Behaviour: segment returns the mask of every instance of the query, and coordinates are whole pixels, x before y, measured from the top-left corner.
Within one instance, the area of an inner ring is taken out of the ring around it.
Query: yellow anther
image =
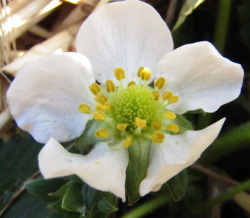
[[[110,112],[111,112],[112,108],[111,104],[107,103],[105,103],[105,108],[106,106],[105,111]]]
[[[95,132],[95,136],[101,138],[105,138],[109,137],[109,134],[107,130],[105,129],[100,129]]]
[[[96,101],[102,104],[103,104],[108,100],[106,96],[100,92],[96,95],[95,99]]]
[[[129,124],[123,123],[119,124],[118,123],[117,127],[120,131],[124,131],[128,125]]]
[[[165,91],[164,93],[163,91],[162,98],[164,100],[169,100],[173,95],[174,94],[170,91]]]
[[[162,125],[160,120],[157,120],[152,122],[152,126],[156,129],[159,129],[157,130],[161,129]]]
[[[124,148],[129,148],[127,147],[131,146],[132,142],[132,138],[133,137],[129,136],[122,142]]]
[[[97,111],[104,111],[106,108],[106,106],[102,104],[98,103],[95,108],[96,108]]]
[[[133,81],[132,81],[130,82],[129,82],[127,86],[129,87],[137,84]]]
[[[113,81],[111,80],[107,80],[106,83],[106,90],[108,93],[116,91],[115,90],[115,85]]]
[[[138,77],[140,77],[143,81],[147,81],[150,80],[151,76],[151,70],[149,68],[145,67],[140,67],[138,70],[138,74],[137,72]]]
[[[166,129],[167,130],[171,132],[175,133],[179,132],[179,126],[176,124],[172,124],[174,123],[170,124],[169,124]]]
[[[136,117],[135,120],[135,124],[137,127],[144,128],[146,125],[147,121],[139,118],[140,117]]]
[[[105,120],[106,117],[105,116],[102,112],[95,112],[93,115],[93,119],[98,120]]]
[[[141,78],[142,72],[144,67],[139,67],[138,72],[137,70],[137,75],[140,79]]]
[[[154,142],[158,143],[162,143],[165,137],[165,134],[159,131],[155,131],[155,133],[154,131],[151,137],[151,140]]]
[[[100,92],[101,88],[100,87],[97,83],[94,83],[90,85],[89,88],[91,92],[95,95],[96,95]]]
[[[156,87],[159,89],[162,89],[166,82],[166,79],[162,77],[159,77],[159,78],[155,80],[154,85]]]
[[[160,96],[160,92],[155,90],[153,91],[152,92],[152,93],[154,97],[155,100],[158,100]]]
[[[168,100],[169,105],[170,104],[175,103],[179,101],[179,97],[177,96],[171,96]]]
[[[80,104],[82,105],[79,105],[78,110],[79,112],[84,113],[90,114],[91,113],[91,109],[88,105],[84,104]]]
[[[173,120],[176,119],[176,114],[175,113],[171,111],[168,111],[163,113],[163,117]]]
[[[121,67],[117,67],[119,68],[115,68],[114,71],[115,76],[118,81],[119,81],[125,78],[125,70]]]

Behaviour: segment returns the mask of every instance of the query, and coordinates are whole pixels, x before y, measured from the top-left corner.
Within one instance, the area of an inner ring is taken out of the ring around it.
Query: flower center
[[[134,137],[141,137],[148,138],[157,143],[162,143],[165,137],[165,134],[169,132],[176,133],[179,131],[179,126],[174,121],[176,117],[175,113],[167,109],[167,105],[177,102],[179,98],[170,91],[165,91],[161,93],[160,90],[166,85],[166,79],[162,77],[155,80],[153,88],[147,85],[147,81],[149,81],[151,76],[151,69],[144,67],[140,67],[137,74],[140,80],[137,85],[133,80],[125,86],[122,81],[125,77],[125,73],[124,69],[119,67],[114,70],[115,76],[119,83],[117,87],[112,80],[107,80],[104,86],[102,86],[96,83],[91,84],[89,87],[90,91],[95,95],[95,99],[97,103],[94,109],[87,105],[82,103],[79,107],[79,112],[85,113],[93,115],[93,119],[101,121],[100,128],[96,130],[95,137],[107,138],[109,144],[122,142],[123,146],[127,148],[131,145]]]
[[[153,120],[159,119],[159,114],[162,109],[163,105],[159,102],[154,99],[151,88],[138,85],[134,85],[118,91],[111,97],[110,102],[112,106],[112,112],[111,117],[118,123],[125,123],[128,125],[126,129],[128,133],[133,133],[134,128],[137,128],[135,120],[137,118],[139,118],[146,121],[146,126],[150,126]]]

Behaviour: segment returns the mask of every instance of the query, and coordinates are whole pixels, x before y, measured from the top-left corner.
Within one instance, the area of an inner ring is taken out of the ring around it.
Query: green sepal
[[[177,134],[181,134],[188,130],[193,130],[193,127],[190,121],[189,121],[182,115],[176,114],[176,120],[175,118],[174,123],[178,125],[180,130],[179,131]]]
[[[82,184],[71,182],[70,185],[62,199],[62,208],[68,211],[83,213],[83,209],[84,209],[83,205],[83,201],[82,199],[81,192],[78,190],[81,190],[82,186]]]
[[[129,162],[126,173],[126,192],[128,199],[129,205],[133,205],[140,197],[139,190],[139,186],[141,182],[146,176],[147,171],[149,163],[149,159],[151,147],[151,140],[138,137],[139,138],[134,138],[132,143],[130,147],[128,148],[129,156]]]
[[[99,191],[90,187],[89,185],[85,184],[82,187],[81,193],[83,201],[83,203],[87,212],[91,212],[96,205],[98,201],[101,197],[102,192]]]
[[[85,217],[90,218],[103,218],[107,217],[110,213],[117,211],[119,209],[116,207],[117,201],[117,199],[113,194],[109,193],[103,193],[99,191],[92,188],[86,184],[85,183],[82,187],[82,195],[83,203],[85,210]]]
[[[187,184],[188,180],[187,170],[185,169],[178,174],[174,177],[169,180],[166,184],[166,186],[172,197],[175,202],[179,201],[185,196],[187,188]]]
[[[99,129],[101,125],[101,121],[95,120],[91,120],[87,122],[87,123],[84,131],[80,137],[76,139],[75,144],[78,150],[82,153],[88,153],[93,148],[95,144],[104,140],[95,136],[95,132]]]
[[[37,198],[43,201],[47,202],[51,202],[57,200],[57,197],[51,196],[50,194],[55,192],[67,183],[68,183],[68,180],[61,178],[57,178],[55,179],[48,179],[50,180],[39,179],[32,181],[26,184],[26,188],[28,192]]]

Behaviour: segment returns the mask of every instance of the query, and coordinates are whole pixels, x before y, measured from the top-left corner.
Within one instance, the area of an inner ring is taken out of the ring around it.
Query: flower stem
[[[230,16],[231,6],[232,0],[219,0],[218,10],[216,27],[215,28],[214,43],[218,50],[222,53],[223,53],[225,45],[226,38],[228,27]]]
[[[172,197],[164,195],[166,196],[161,196],[154,199],[150,201],[149,201],[142,205],[136,208],[128,213],[124,216],[121,218],[135,218],[142,217],[142,216],[147,214],[151,211],[165,204],[171,200],[171,198]]]

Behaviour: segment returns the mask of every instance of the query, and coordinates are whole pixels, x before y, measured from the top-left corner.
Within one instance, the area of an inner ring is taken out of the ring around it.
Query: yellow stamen
[[[94,83],[90,85],[89,88],[91,92],[95,95],[96,95],[100,92],[101,88],[100,87],[97,83]]]
[[[151,76],[151,70],[149,68],[145,67],[140,67],[137,74],[139,78],[140,77],[143,81],[147,81],[150,80]]]
[[[158,88],[158,89],[162,89],[166,82],[166,79],[162,77],[159,77],[159,78],[155,80],[154,86]]]
[[[146,125],[147,121],[139,118],[140,117],[136,117],[135,120],[135,124],[137,127],[144,128]]]
[[[95,112],[93,115],[93,119],[98,120],[105,120],[106,117],[105,116],[102,112]]]
[[[115,76],[118,81],[119,81],[125,78],[125,70],[121,67],[117,67],[119,68],[115,68],[114,71]]]
[[[124,148],[129,148],[127,147],[131,146],[132,142],[132,138],[133,137],[129,136],[122,142]]]
[[[141,78],[142,72],[142,71],[144,67],[139,67],[138,72],[137,70],[137,75],[140,79]]]
[[[129,124],[123,123],[119,124],[118,123],[117,127],[120,131],[124,131],[128,125]]]
[[[167,130],[171,132],[175,133],[179,132],[179,126],[176,124],[172,124],[174,123],[170,124],[169,124],[166,129]]]
[[[99,92],[96,96],[95,99],[96,101],[102,104],[103,104],[108,100],[106,96],[103,94]]]
[[[79,112],[84,113],[90,114],[91,113],[91,109],[88,105],[84,104],[80,104],[82,105],[79,105],[78,110]]]
[[[173,95],[174,94],[170,91],[165,91],[164,93],[163,91],[162,98],[164,100],[169,100]]]
[[[133,81],[132,81],[130,82],[129,82],[127,86],[129,87],[137,84]]]
[[[152,126],[156,129],[159,129],[157,130],[161,129],[162,125],[160,120],[157,120],[152,122]]]
[[[106,83],[106,90],[108,93],[116,91],[115,90],[115,85],[113,81],[111,80],[107,80]]]
[[[168,111],[163,113],[163,117],[173,120],[176,119],[176,114],[175,113],[171,111]]]
[[[158,143],[162,143],[165,137],[165,134],[159,131],[155,131],[155,133],[154,131],[151,137],[151,140],[154,142]]]
[[[100,129],[95,132],[95,136],[101,138],[105,138],[109,137],[109,134],[107,130],[105,129]]]
[[[177,96],[171,96],[168,100],[169,105],[170,104],[175,103],[179,101],[179,97]]]
[[[152,92],[152,93],[154,97],[155,100],[157,101],[158,100],[160,96],[160,92],[155,90],[153,91]]]
[[[105,110],[108,112],[111,112],[112,107],[111,104],[107,103],[105,103],[105,108],[106,106]]]
[[[95,108],[96,108],[97,111],[104,111],[106,108],[106,106],[102,104],[98,103]]]

